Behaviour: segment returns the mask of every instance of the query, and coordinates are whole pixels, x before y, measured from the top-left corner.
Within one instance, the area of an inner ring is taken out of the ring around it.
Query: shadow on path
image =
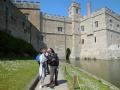
[[[58,84],[61,85],[59,84],[63,84],[67,82],[67,80],[58,80]]]

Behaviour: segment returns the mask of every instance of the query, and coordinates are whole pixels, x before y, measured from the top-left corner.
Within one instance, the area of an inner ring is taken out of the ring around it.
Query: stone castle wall
[[[107,8],[103,8],[95,12],[90,16],[92,17],[83,17],[81,21],[81,26],[84,26],[84,31],[81,31],[81,40],[84,39],[84,43],[83,45],[81,41],[81,52],[80,56],[84,58],[89,57],[89,58],[106,59],[111,59],[115,58],[116,59],[120,57],[120,51],[119,47],[120,41],[120,26],[119,28],[120,22],[120,16],[115,13],[109,9]],[[95,26],[95,22],[98,21],[98,27]]]
[[[78,6],[76,7],[68,8],[72,10],[69,10],[70,17],[65,17],[57,15],[53,15],[41,12],[40,13],[40,8],[39,4],[34,4],[32,1],[31,3],[25,2],[24,3],[20,2],[16,3],[17,8],[10,2],[9,1],[1,0],[0,3],[0,30],[1,30],[5,31],[14,36],[25,40],[33,45],[36,50],[37,50],[42,46],[44,46],[44,43],[42,42],[42,38],[43,40],[47,46],[53,48],[58,54],[61,59],[65,59],[66,55],[66,50],[68,47],[71,51],[73,56],[79,57],[80,55],[80,58],[89,58],[104,59],[119,58],[120,56],[120,49],[119,51],[120,43],[120,16],[111,10],[107,8],[106,7],[96,11],[87,16],[81,17],[80,12],[78,13],[75,12],[76,8],[80,9],[77,3],[73,4]],[[84,30],[82,30],[83,28],[84,26]]]
[[[101,10],[96,12],[95,14],[94,12],[92,16],[91,14],[91,17],[86,18],[85,16],[85,20],[83,17],[83,20],[82,20],[80,25],[83,26],[84,26],[84,30],[81,30],[81,40],[83,40],[84,40],[84,43],[81,41],[81,55],[80,53],[81,58],[89,57],[90,58],[95,58],[102,59],[106,58],[105,49],[106,51],[107,45],[106,29],[105,16],[105,12],[102,8]],[[95,23],[95,22],[98,22],[98,28]],[[103,57],[105,58],[100,58]]]
[[[4,31],[17,38],[18,38],[22,39],[28,42],[29,43],[31,43],[36,50],[39,50],[40,46],[41,48],[43,43],[44,44],[42,41],[43,38],[41,32],[39,32],[39,30],[29,21],[28,20],[24,14],[17,9],[19,8],[17,8],[8,0],[0,0],[0,30]]]
[[[16,2],[15,5],[26,17],[39,31],[40,29],[40,3],[38,2],[29,2],[25,1],[23,2]]]
[[[41,28],[44,35],[44,42],[46,42],[47,46],[53,48],[60,58],[61,59],[65,59],[66,55],[65,57],[66,49],[69,48],[70,48],[71,51],[72,47],[72,26],[71,19],[66,17],[58,16],[54,15],[50,15],[45,13],[42,15],[42,19],[41,23],[42,21],[42,25],[41,27],[43,28]],[[61,27],[62,29],[60,32],[58,29],[58,27]]]
[[[112,58],[119,59],[120,57],[120,46],[119,48],[120,44],[120,16],[118,15],[114,12],[108,9],[106,11],[106,18],[107,32],[107,46],[108,52],[107,50],[108,54],[107,53],[108,58],[114,59]]]

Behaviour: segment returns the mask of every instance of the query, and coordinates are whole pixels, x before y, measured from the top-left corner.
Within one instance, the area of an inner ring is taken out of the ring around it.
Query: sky
[[[87,12],[87,7],[86,9],[87,1],[89,0],[23,0],[26,1],[35,1],[33,2],[38,1],[40,2],[40,9],[41,11],[46,13],[58,15],[63,16],[68,16],[68,9],[72,1],[76,1],[76,2],[80,3],[81,10],[80,11],[82,16],[86,16]],[[103,7],[107,7],[115,12],[120,15],[120,0],[91,0],[92,10],[92,12],[94,12]]]

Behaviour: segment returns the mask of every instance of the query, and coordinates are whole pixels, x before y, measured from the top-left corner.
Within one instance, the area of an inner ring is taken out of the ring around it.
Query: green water
[[[120,88],[120,60],[82,60],[78,61],[79,60],[75,61],[75,65],[80,67],[85,70],[103,79],[111,83]]]

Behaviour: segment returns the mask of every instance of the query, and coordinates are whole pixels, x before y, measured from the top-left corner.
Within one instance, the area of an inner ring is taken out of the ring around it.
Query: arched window
[[[79,11],[79,10],[77,7],[76,12],[77,15]]]
[[[95,42],[96,44],[96,37],[94,37]]]
[[[82,44],[84,44],[84,39],[82,39]]]
[[[98,21],[95,21],[95,27],[98,27]]]

